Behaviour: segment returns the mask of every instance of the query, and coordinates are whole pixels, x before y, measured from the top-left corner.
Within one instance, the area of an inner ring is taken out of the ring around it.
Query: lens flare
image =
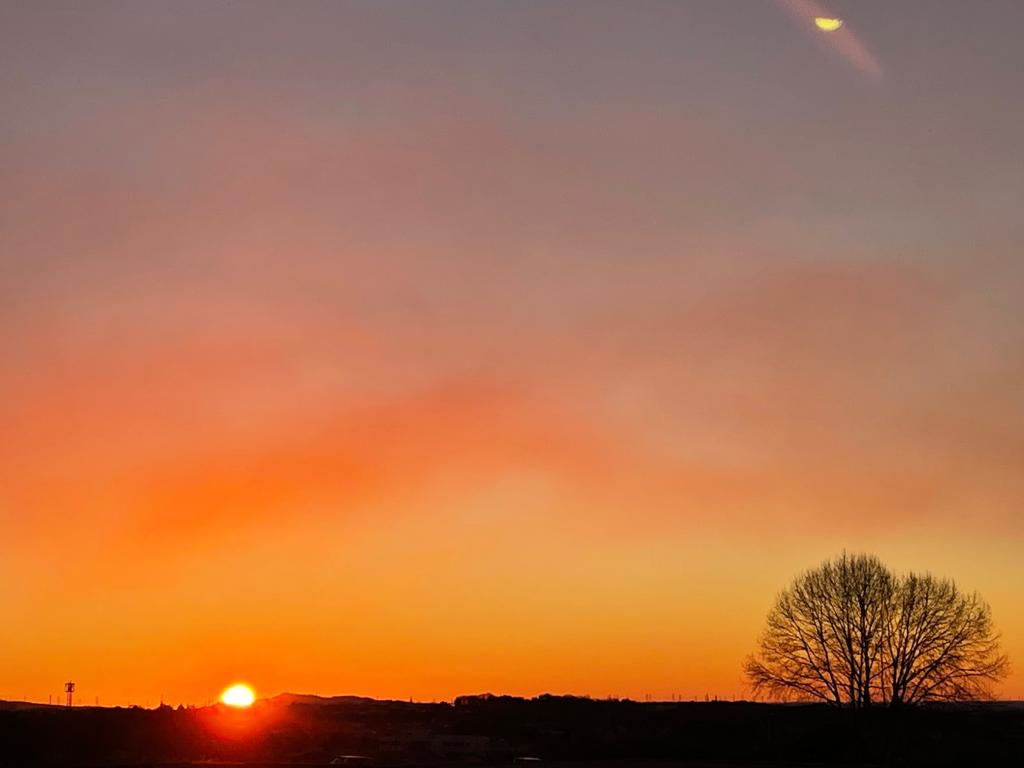
[[[820,29],[827,32],[832,32],[838,30],[843,24],[843,20],[839,18],[822,17],[821,16],[814,18],[815,25]]]
[[[224,690],[220,698],[221,702],[229,706],[243,708],[248,707],[253,704],[255,697],[254,691],[250,686],[239,683],[231,686]]]

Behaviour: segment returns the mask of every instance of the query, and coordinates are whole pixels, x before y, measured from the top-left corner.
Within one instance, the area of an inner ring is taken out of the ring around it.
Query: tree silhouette
[[[976,593],[963,593],[953,581],[914,573],[898,578],[875,556],[844,554],[800,575],[775,599],[756,653],[748,658],[744,668],[756,695],[782,699],[822,700],[838,706],[865,707],[878,703],[894,706],[932,701],[964,701],[989,697],[992,685],[1007,674],[1008,662],[1000,650],[989,607]]]

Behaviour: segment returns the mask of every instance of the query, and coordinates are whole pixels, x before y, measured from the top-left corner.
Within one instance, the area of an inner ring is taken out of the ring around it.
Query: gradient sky
[[[897,569],[931,569],[987,596],[1017,670],[1000,692],[1024,698],[1024,323],[1024,150],[1024,4],[1016,1],[824,2],[846,25],[831,37],[812,28],[808,1],[669,0],[355,2],[2,3],[0,30],[0,698],[47,699],[71,676],[87,703],[207,702],[238,678],[266,696],[283,690],[428,699],[474,692],[744,696],[741,668],[776,592],[797,572],[845,549],[875,552]]]

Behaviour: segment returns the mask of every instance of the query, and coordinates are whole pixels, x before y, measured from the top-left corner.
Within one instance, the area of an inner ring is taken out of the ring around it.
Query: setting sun
[[[250,686],[243,684],[236,684],[227,688],[221,695],[220,701],[229,706],[242,708],[251,706],[255,699],[255,695],[253,690]]]

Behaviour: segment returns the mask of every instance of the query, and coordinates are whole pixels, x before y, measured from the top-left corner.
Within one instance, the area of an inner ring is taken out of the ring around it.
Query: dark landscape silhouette
[[[671,762],[724,765],[906,765],[910,766],[1019,765],[1024,761],[1024,703],[996,702],[967,705],[937,704],[899,710],[849,711],[823,705],[789,705],[743,702],[633,702],[546,695],[530,699],[489,695],[459,697],[452,703],[414,703],[360,698],[281,695],[239,711],[220,705],[196,708],[67,708],[35,705],[0,704],[0,765],[156,766],[205,761],[324,765],[336,759],[382,766],[449,765],[510,765],[538,757],[543,765],[594,760],[608,765]]]

